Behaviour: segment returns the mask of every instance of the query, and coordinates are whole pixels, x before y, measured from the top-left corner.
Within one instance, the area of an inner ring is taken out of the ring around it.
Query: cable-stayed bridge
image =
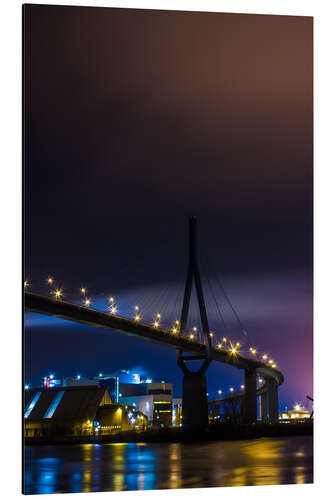
[[[191,216],[190,226],[189,263],[180,320],[175,320],[171,328],[162,328],[161,314],[157,312],[151,324],[145,323],[142,319],[139,307],[136,306],[133,318],[127,318],[119,315],[113,297],[110,298],[110,305],[108,313],[91,308],[90,300],[85,295],[86,289],[81,289],[84,299],[83,306],[63,300],[61,289],[53,289],[52,297],[28,291],[28,283],[25,283],[24,301],[26,311],[30,311],[129,335],[133,335],[177,350],[177,363],[183,373],[183,426],[189,428],[205,427],[208,421],[206,372],[212,360],[231,365],[244,371],[244,423],[254,423],[257,419],[257,398],[260,398],[262,420],[274,423],[278,420],[278,387],[284,380],[283,374],[277,368],[275,361],[266,354],[259,355],[258,350],[250,345],[246,354],[241,351],[239,342],[232,342],[229,338],[210,331],[203,289],[198,265],[196,235],[197,219]],[[192,328],[189,333],[187,328],[192,286],[196,288],[202,331],[202,339],[198,338],[197,327]],[[189,368],[193,361],[202,363],[198,369],[194,371]],[[230,304],[238,319],[237,313],[230,302]],[[256,383],[259,375],[261,383]],[[243,328],[243,333],[247,338],[247,334]],[[48,283],[52,285],[52,277]]]

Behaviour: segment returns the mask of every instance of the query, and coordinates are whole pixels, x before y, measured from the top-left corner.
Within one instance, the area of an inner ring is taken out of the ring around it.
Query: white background
[[[174,490],[114,493],[85,493],[82,498],[104,498],[109,494],[114,499],[162,499],[167,498],[198,499],[205,495],[215,499],[225,496],[232,499],[291,498],[295,497],[323,499],[331,498],[333,487],[332,453],[333,449],[333,398],[331,368],[333,364],[333,274],[332,270],[333,252],[332,236],[333,198],[332,154],[333,140],[332,122],[333,116],[332,94],[333,90],[333,2],[329,0],[305,1],[300,0],[260,1],[256,0],[210,1],[109,1],[37,1],[28,3],[151,8],[159,9],[190,10],[314,16],[315,52],[315,264],[315,484],[300,486],[276,486]],[[0,493],[4,499],[19,498],[21,489],[21,317],[21,223],[21,194],[22,190],[21,159],[21,2],[14,0],[1,0],[0,48],[1,52],[0,133],[1,142],[0,185],[1,222],[0,239],[0,342],[0,364],[1,368],[0,389],[1,420],[0,435]],[[55,500],[64,497],[60,495],[42,495]]]

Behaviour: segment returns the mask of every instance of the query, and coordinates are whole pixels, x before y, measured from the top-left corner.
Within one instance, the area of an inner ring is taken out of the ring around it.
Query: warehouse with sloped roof
[[[129,429],[130,425],[126,412],[120,404],[114,403],[107,387],[91,386],[74,386],[72,387],[42,388],[35,388],[25,391],[24,416],[24,431],[25,437],[58,436],[77,436],[99,434],[106,428],[109,432]],[[107,426],[105,425],[103,420],[107,420]],[[98,411],[103,408],[103,412]]]

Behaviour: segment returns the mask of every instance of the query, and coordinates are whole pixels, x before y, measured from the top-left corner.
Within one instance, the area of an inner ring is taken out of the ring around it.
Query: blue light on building
[[[38,400],[41,395],[41,392],[37,392],[33,397],[25,409],[24,416],[25,419],[27,419],[30,415]]]
[[[43,418],[48,419],[52,418],[52,417],[62,398],[65,392],[66,391],[58,391],[56,395],[50,405]]]

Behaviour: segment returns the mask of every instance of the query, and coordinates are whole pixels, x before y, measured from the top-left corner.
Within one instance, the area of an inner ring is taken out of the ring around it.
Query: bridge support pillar
[[[208,415],[207,392],[206,374],[198,372],[189,372],[184,374],[183,381],[182,417],[182,427],[186,430],[191,430],[202,429],[208,426]]]
[[[276,384],[277,383],[271,382],[269,384],[268,395],[269,417],[269,421],[270,423],[274,423],[278,422],[278,388]]]
[[[257,407],[256,384],[256,371],[252,369],[244,369],[245,379],[245,383],[244,418],[244,423],[250,424],[257,422]]]
[[[259,396],[260,398],[261,408],[261,412],[260,416],[261,420],[263,423],[267,422],[267,392],[265,392]]]

